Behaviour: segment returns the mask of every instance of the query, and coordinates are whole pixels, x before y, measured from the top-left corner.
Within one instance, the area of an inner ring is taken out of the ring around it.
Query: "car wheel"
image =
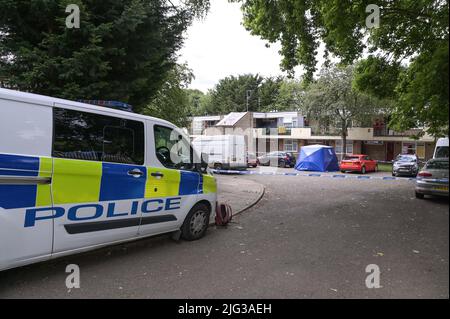
[[[423,194],[416,192],[415,195],[416,198],[420,199],[424,199],[424,194]]]
[[[341,173],[345,173],[347,171],[341,170]]]
[[[287,167],[286,166],[286,164],[284,160],[280,160],[279,163],[278,167],[283,168]]]
[[[196,204],[191,210],[188,214],[181,228],[181,234],[182,238],[188,241],[198,240],[204,236],[209,225],[210,212],[208,208],[205,204]]]
[[[214,169],[218,170],[222,170],[223,166],[222,168],[222,164],[218,163],[217,163],[215,164],[214,165]]]
[[[361,170],[361,174],[364,174],[362,175],[366,174],[366,169],[364,165]]]

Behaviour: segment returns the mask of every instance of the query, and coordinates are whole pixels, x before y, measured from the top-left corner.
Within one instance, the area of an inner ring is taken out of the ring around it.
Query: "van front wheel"
[[[196,240],[202,238],[205,234],[209,224],[210,211],[206,205],[201,203],[195,205],[188,214],[181,228],[181,234],[182,238],[188,241]]]

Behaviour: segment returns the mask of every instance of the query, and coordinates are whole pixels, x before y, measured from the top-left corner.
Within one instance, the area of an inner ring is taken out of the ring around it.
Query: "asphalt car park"
[[[265,195],[255,206],[235,217],[232,224],[225,228],[210,228],[203,239],[195,242],[174,241],[167,235],[138,241],[56,260],[0,272],[0,298],[7,298],[118,298],[365,298],[449,298],[449,206],[447,198],[416,199],[414,195],[414,181],[403,179],[388,180],[376,179],[324,178],[316,176],[287,176],[275,175],[221,176],[217,178],[234,178],[237,189],[241,179],[257,182],[265,187]],[[67,289],[65,283],[67,275],[65,269],[68,264],[78,264],[81,274],[81,288]],[[365,285],[367,265],[377,265],[380,270],[380,287],[370,289]],[[387,172],[370,173],[389,177]]]

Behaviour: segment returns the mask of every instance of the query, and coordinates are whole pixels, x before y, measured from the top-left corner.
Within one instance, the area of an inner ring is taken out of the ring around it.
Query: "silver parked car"
[[[425,195],[449,196],[449,159],[438,158],[440,159],[432,159],[427,162],[424,167],[419,173],[416,182],[415,193],[417,198],[423,199]]]
[[[419,163],[417,156],[412,154],[400,154],[402,155],[398,155],[393,164],[392,172],[392,176],[414,176],[414,177],[418,174],[419,168]]]

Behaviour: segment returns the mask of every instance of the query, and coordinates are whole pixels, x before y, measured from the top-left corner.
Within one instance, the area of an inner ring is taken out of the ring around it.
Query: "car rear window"
[[[426,166],[427,169],[449,169],[449,162],[447,161],[431,161],[427,163]]]
[[[346,156],[345,155],[344,160],[359,160],[359,157],[357,156]]]
[[[397,161],[404,161],[413,162],[415,159],[415,157],[411,156],[404,156],[402,155],[397,157]]]

